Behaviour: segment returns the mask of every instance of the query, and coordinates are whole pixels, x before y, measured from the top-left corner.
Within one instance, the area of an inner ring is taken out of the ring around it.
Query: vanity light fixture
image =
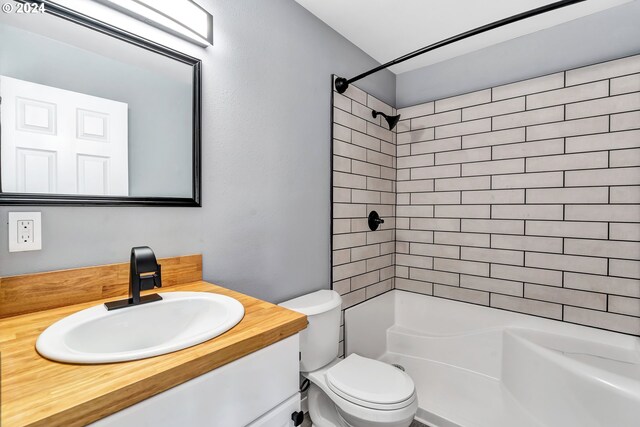
[[[213,19],[211,14],[191,0],[173,0],[169,1],[147,0],[97,0],[101,3],[151,25],[194,43],[205,48],[213,44]]]

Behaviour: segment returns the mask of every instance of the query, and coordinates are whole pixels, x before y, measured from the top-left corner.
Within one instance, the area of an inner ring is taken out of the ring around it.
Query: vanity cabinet
[[[163,392],[91,424],[91,427],[164,427],[186,426],[193,427],[289,427],[293,426],[291,414],[300,409],[299,386],[299,338],[296,334]],[[153,363],[153,359],[148,359],[148,363]]]

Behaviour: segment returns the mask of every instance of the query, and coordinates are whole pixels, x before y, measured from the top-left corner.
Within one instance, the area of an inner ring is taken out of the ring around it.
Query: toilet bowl
[[[311,419],[317,427],[330,427],[334,426],[355,427],[406,427],[410,425],[417,411],[418,403],[415,388],[412,380],[407,374],[388,364],[352,354],[343,360],[337,359],[328,365],[312,372],[302,374],[312,382],[308,397]],[[325,418],[331,420],[332,424],[320,422]],[[314,408],[314,403],[322,404],[321,408]],[[314,412],[317,412],[316,418],[320,418],[318,423],[314,419]]]
[[[386,363],[354,354],[349,355],[343,359],[338,358],[338,346],[341,298],[335,291],[324,290],[312,293],[280,304],[280,305],[307,315],[309,324],[306,330],[301,332],[300,341],[300,371],[311,383],[308,396],[309,413],[314,426],[319,427],[409,427],[419,406],[413,381],[408,374]]]

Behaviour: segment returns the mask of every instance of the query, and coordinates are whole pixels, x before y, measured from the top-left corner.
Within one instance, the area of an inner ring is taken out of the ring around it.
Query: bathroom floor
[[[302,422],[301,427],[311,427],[312,425],[308,412],[307,414],[306,412],[305,417],[303,423]],[[427,426],[415,420],[414,420],[410,426],[408,427],[427,427]]]

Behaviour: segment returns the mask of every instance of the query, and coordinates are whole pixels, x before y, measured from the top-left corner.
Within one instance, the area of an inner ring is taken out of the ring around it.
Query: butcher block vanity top
[[[5,427],[42,426],[82,426],[109,415],[297,333],[307,326],[306,316],[275,305],[201,280],[201,255],[159,259],[167,278],[160,292],[189,291],[218,293],[237,299],[245,307],[245,316],[234,328],[215,338],[195,346],[161,356],[121,363],[82,365],[53,362],[40,356],[35,349],[36,338],[51,324],[73,313],[114,299],[127,294],[128,263],[4,278],[0,278],[0,323],[1,391],[2,402],[0,425]]]

